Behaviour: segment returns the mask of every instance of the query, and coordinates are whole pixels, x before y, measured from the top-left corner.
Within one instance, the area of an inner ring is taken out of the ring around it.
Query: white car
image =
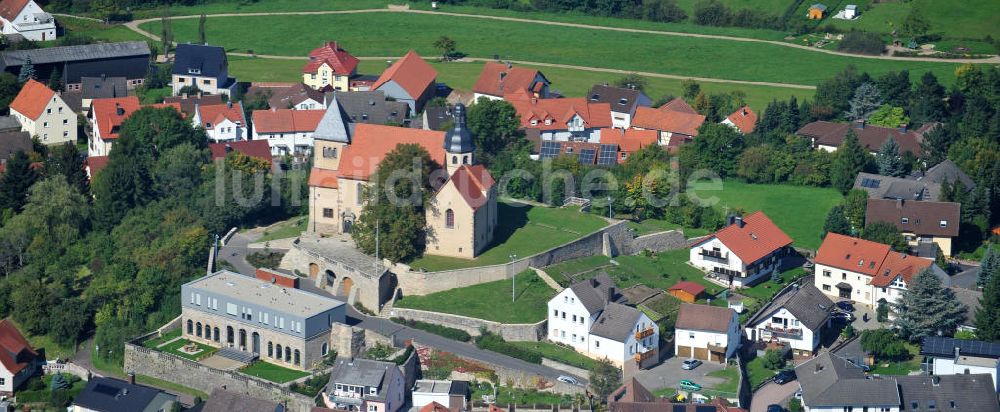
[[[580,386],[580,382],[576,379],[573,377],[565,375],[560,375],[557,379],[557,380],[571,385]]]

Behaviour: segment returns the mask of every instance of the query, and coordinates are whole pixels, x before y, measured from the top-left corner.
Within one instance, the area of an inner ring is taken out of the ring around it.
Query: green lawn
[[[136,382],[140,384],[166,389],[186,394],[194,397],[198,397],[204,400],[208,398],[208,394],[204,392],[168,381],[144,375],[138,374],[136,376]]]
[[[149,348],[155,348],[161,344],[170,340],[182,336],[182,329],[180,328],[171,330],[159,337],[147,340],[142,343],[143,346]]]
[[[504,323],[533,323],[546,319],[547,303],[556,293],[531,270],[516,275],[516,301],[511,303],[511,280],[503,280],[454,289],[422,296],[407,296],[394,305],[398,307],[448,313]]]
[[[203,14],[268,12],[343,10],[373,8],[384,8],[389,3],[385,0],[267,0],[265,1],[217,1],[203,2],[189,6],[182,6],[178,4],[172,4],[167,8],[137,10],[134,14],[135,19],[146,18],[156,18],[167,14],[173,16],[194,15]]]
[[[681,225],[663,220],[653,219],[646,219],[640,222],[628,221],[629,227],[635,231],[638,236],[647,234],[672,230],[681,230],[687,238],[700,237],[708,234],[711,231],[701,228],[683,228]]]
[[[280,384],[301,378],[309,375],[309,373],[297,370],[287,368],[263,361],[257,361],[252,364],[241,369],[240,372],[248,375],[257,377]]]
[[[597,363],[596,361],[578,352],[571,348],[547,342],[508,342],[509,344],[539,353],[544,357],[559,362],[573,366],[589,370],[594,369]]]
[[[776,374],[776,371],[765,368],[763,364],[763,357],[758,357],[746,363],[746,368],[748,376],[748,379],[752,388],[756,388],[762,383]]]
[[[768,301],[787,284],[806,275],[805,269],[798,267],[781,272],[782,282],[780,285],[773,282],[768,279],[752,287],[739,290],[739,294],[761,301]]]
[[[553,265],[544,268],[546,273],[557,282],[564,286],[569,286],[572,282],[571,276],[593,269],[610,266],[610,258],[601,255],[592,256],[569,260]]]
[[[570,395],[563,395],[555,393],[539,391],[535,389],[524,389],[507,386],[502,386],[497,389],[496,404],[501,405],[515,404],[522,405],[550,405],[557,404],[568,405],[571,401]],[[492,397],[494,393],[491,385],[487,382],[473,382],[470,387],[472,391],[471,401],[481,402],[484,394]]]
[[[919,353],[920,349],[918,346],[907,342],[908,343],[904,343],[909,354],[908,359],[898,362],[877,361],[870,372],[871,374],[892,375],[907,375],[911,372],[920,371],[922,357]]]
[[[941,33],[950,38],[981,38],[988,34],[995,38],[1000,37],[1000,25],[996,25],[996,12],[997,4],[995,0],[966,0],[953,2],[936,0],[914,0],[908,1],[879,2],[871,5],[871,10],[863,11],[859,19],[851,21],[825,19],[822,24],[831,23],[836,27],[847,29],[854,28],[885,33],[891,32],[894,27],[898,28],[912,8],[917,7],[923,16],[931,25],[930,33]],[[858,4],[860,9],[864,10],[864,3],[842,1],[841,10],[845,4]]]
[[[735,366],[730,366],[725,369],[715,371],[708,373],[708,376],[716,377],[725,379],[725,382],[721,383],[703,391],[703,393],[733,396],[737,393],[739,384],[740,376],[739,368]]]
[[[474,259],[467,259],[426,255],[408,264],[413,268],[434,271],[500,264],[511,261],[509,255],[514,254],[519,258],[524,258],[566,243],[595,231],[607,225],[607,221],[588,213],[582,213],[573,208],[556,208],[533,206],[514,202],[500,201],[498,205],[499,218],[492,245],[483,253]]]
[[[305,216],[298,216],[272,226],[264,231],[263,235],[254,242],[265,242],[274,240],[290,238],[299,236],[306,228],[309,219]]]
[[[195,342],[195,343],[201,351],[195,354],[189,354],[182,351],[179,349],[192,342],[186,339],[179,339],[175,341],[158,348],[157,350],[168,353],[188,359],[196,361],[203,359],[211,355],[217,351],[217,348],[207,345]]]
[[[698,189],[696,184],[694,189],[689,188],[688,192],[696,194],[698,198],[714,204],[716,208],[732,211],[740,209],[749,214],[756,211],[761,210],[778,226],[792,238],[795,246],[815,250],[821,242],[820,236],[827,212],[842,200],[842,195],[834,189],[805,186],[749,184],[733,180],[724,180],[720,190]]]
[[[55,342],[53,339],[46,335],[35,336],[27,333],[17,323],[13,318],[7,318],[8,321],[12,322],[31,344],[34,349],[44,349],[45,354],[47,359],[52,360],[57,358],[66,359],[70,358],[74,355],[76,351],[73,347],[63,346]]]
[[[702,271],[691,266],[686,263],[689,257],[689,252],[687,248],[658,253],[651,257],[639,255],[615,257],[619,265],[608,270],[608,274],[616,281],[617,287],[624,288],[637,284],[643,284],[653,288],[666,289],[680,281],[685,280],[705,285],[707,294],[714,295],[720,292],[724,288],[706,280]]]
[[[91,37],[97,40],[101,40],[111,42],[134,41],[147,41],[147,38],[129,29],[123,25],[108,25],[101,23],[83,19],[61,16],[57,18],[59,25],[63,26],[68,33]]]
[[[886,72],[906,69],[916,73],[932,70],[945,84],[951,84],[957,64],[946,62],[902,62],[832,55],[771,44],[641,33],[613,32],[586,28],[547,26],[530,23],[486,20],[468,17],[395,13],[364,13],[360,14],[241,17],[210,18],[206,29],[209,42],[240,52],[251,50],[259,54],[303,56],[326,40],[336,39],[356,56],[399,56],[412,48],[426,57],[439,54],[433,47],[433,41],[445,33],[457,42],[458,49],[474,57],[490,57],[496,55],[510,59],[589,66],[738,80],[782,82],[814,85],[851,65],[877,76]],[[198,19],[181,19],[171,23],[178,42],[196,41],[198,34]],[[287,27],[323,27],[325,29],[299,32],[294,42],[275,42],[274,38],[283,38]],[[144,29],[153,33],[160,33],[160,21],[142,24]],[[739,56],[739,64],[734,64],[734,56]]]

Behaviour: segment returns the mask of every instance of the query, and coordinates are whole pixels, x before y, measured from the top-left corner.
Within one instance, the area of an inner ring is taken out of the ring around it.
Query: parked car
[[[862,363],[860,364],[851,359],[847,359],[848,362],[855,366],[856,366],[866,372],[868,372],[872,369],[869,366]]]
[[[767,406],[766,412],[784,412],[784,408],[779,405],[776,404],[772,404]]]
[[[580,386],[580,382],[576,379],[573,377],[565,375],[560,375],[557,379],[557,380],[571,385]]]
[[[847,312],[854,312],[855,308],[854,308],[852,303],[848,301],[839,301],[836,303],[836,307],[842,311]]]
[[[855,316],[848,312],[836,312],[831,315],[831,319],[836,322],[847,323],[853,322],[855,320]]]
[[[774,378],[774,382],[780,385],[782,385],[796,379],[795,371],[791,370],[782,370],[776,374]]]
[[[702,386],[690,380],[684,379],[679,382],[679,387],[682,389],[692,391],[700,391],[702,388]]]
[[[702,364],[702,361],[695,359],[689,359],[682,362],[682,369],[685,370],[692,370],[696,368]]]

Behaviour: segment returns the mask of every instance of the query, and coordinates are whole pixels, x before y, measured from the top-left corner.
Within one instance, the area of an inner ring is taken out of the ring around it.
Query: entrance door
[[[310,279],[315,279],[317,275],[319,270],[319,266],[318,265],[314,263],[310,263],[309,268],[309,275]]]
[[[256,332],[255,331],[252,335],[252,353],[257,354],[259,355],[260,351],[260,335]]]
[[[351,289],[353,286],[353,280],[349,277],[345,277],[342,281],[342,291],[343,296],[349,296],[350,294]]]

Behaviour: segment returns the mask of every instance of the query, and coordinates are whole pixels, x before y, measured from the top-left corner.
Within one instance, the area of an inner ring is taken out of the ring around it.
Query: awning
[[[838,289],[847,290],[851,290],[852,288],[853,287],[849,284],[845,282],[841,282],[836,285],[836,286]]]

